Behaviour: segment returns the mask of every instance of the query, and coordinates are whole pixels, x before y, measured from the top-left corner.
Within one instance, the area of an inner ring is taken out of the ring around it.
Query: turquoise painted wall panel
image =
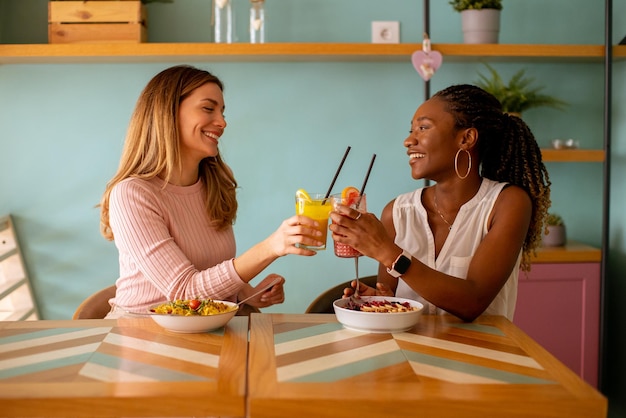
[[[148,64],[0,65],[0,120],[0,212],[14,213],[43,315],[47,318],[67,318],[86,294],[113,281],[117,275],[116,248],[99,236],[97,203],[106,182],[113,174],[118,162],[126,126],[139,91],[155,73],[176,62]],[[240,253],[268,235],[293,211],[293,194],[297,188],[325,191],[346,146],[353,148],[336,186],[360,185],[372,153],[378,154],[367,191],[369,211],[379,214],[384,204],[400,193],[422,185],[410,179],[402,142],[408,132],[411,116],[424,98],[424,84],[408,61],[404,63],[285,63],[201,64],[225,80],[228,126],[221,150],[237,175],[241,208],[235,229]],[[400,20],[402,41],[421,41],[421,2],[402,0],[382,3],[374,0],[268,0],[268,38],[282,41],[369,42],[371,20]],[[551,93],[571,103],[566,111],[544,109],[523,115],[541,143],[546,145],[554,137],[576,137],[588,148],[600,146],[602,126],[602,65],[594,64],[517,63],[495,63],[506,77],[524,66]],[[311,258],[285,257],[267,269],[287,276],[287,301],[273,311],[301,312],[319,292],[353,275],[353,263],[338,259],[329,251]],[[177,0],[170,4],[149,4],[151,41],[207,41],[208,0]],[[569,229],[573,237],[599,245],[599,219],[579,223],[579,218],[597,214],[597,199],[579,200],[575,195],[555,191],[555,207],[576,206]],[[46,24],[46,2],[0,0],[12,19],[3,18],[5,37],[16,43],[34,42],[18,23],[27,14]],[[432,2],[431,36],[435,42],[460,42],[459,17],[446,2]],[[431,93],[452,83],[473,82],[484,68],[480,63],[449,63],[445,63],[432,81]],[[588,32],[597,38],[604,13],[583,4],[589,24],[572,15],[570,31],[549,35],[551,43],[583,42],[578,28],[594,25]],[[580,179],[568,174],[568,167],[557,165],[554,169],[558,186],[579,188]],[[511,21],[514,30],[503,30],[503,36],[516,35],[519,43],[546,41]],[[506,4],[503,18],[525,12],[527,6],[539,0]],[[362,274],[375,274],[376,266],[371,260],[362,260]],[[601,183],[601,177],[592,166],[585,181]],[[235,2],[239,18],[247,12],[247,2]],[[237,24],[240,38],[245,36],[245,21]],[[546,14],[556,12],[551,1]],[[588,43],[601,43],[601,36]],[[546,24],[533,26],[545,30]]]

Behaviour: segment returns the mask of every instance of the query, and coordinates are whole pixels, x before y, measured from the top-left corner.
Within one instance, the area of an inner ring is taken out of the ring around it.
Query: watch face
[[[411,260],[405,256],[403,255],[401,256],[400,256],[398,260],[394,266],[394,270],[401,274],[403,274],[407,271],[411,264]]]

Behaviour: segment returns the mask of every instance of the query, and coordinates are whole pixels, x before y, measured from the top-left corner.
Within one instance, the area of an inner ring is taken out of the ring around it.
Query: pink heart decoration
[[[416,70],[425,81],[428,81],[433,76],[437,69],[441,66],[442,60],[442,56],[440,52],[436,51],[432,51],[427,54],[423,51],[417,51],[412,54],[412,64]]]

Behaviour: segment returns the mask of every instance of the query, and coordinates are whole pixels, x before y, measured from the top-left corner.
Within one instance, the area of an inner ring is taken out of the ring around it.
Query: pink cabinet
[[[591,262],[587,263],[549,263],[533,264],[530,273],[520,272],[517,302],[514,323],[592,386],[597,387],[598,381],[600,310],[600,263]]]

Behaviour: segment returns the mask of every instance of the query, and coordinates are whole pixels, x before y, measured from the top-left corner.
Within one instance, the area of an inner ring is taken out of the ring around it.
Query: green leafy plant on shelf
[[[497,71],[489,65],[485,64],[490,73],[489,76],[479,73],[480,78],[475,84],[493,95],[501,102],[504,112],[509,113],[520,114],[529,109],[539,107],[551,107],[559,109],[563,109],[568,103],[552,96],[540,93],[544,86],[533,86],[534,78],[526,76],[526,70],[522,69],[513,75],[507,84],[505,83]]]
[[[502,10],[502,0],[453,0],[448,3],[452,5],[455,11],[460,12],[466,10],[494,9]]]
[[[542,246],[547,247],[556,247],[565,245],[567,241],[566,227],[561,216],[555,213],[548,213],[545,223],[545,229],[542,238]]]
[[[547,217],[546,218],[546,225],[551,226],[560,226],[564,225],[564,222],[562,218],[559,214],[553,213],[548,213]]]

